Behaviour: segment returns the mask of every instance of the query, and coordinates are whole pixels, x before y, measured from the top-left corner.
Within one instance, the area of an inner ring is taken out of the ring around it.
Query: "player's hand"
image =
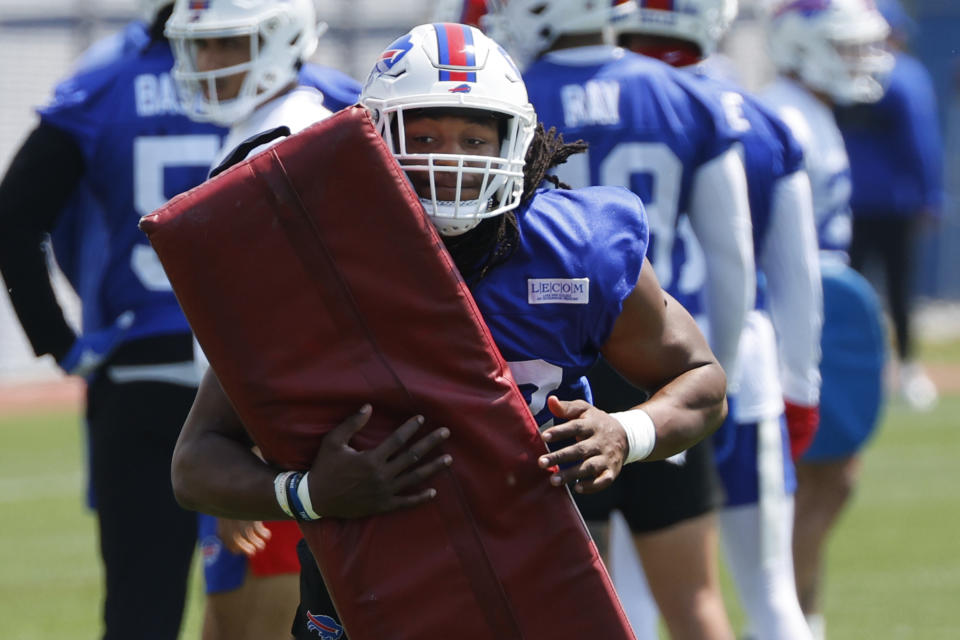
[[[249,557],[265,549],[267,542],[272,535],[269,529],[260,521],[237,520],[224,518],[217,518],[217,535],[228,550],[236,554],[243,554]]]
[[[66,374],[87,378],[108,358],[119,345],[134,323],[135,315],[133,311],[126,311],[120,315],[110,327],[79,336],[66,354],[57,363]]]
[[[568,421],[549,428],[541,434],[547,443],[575,440],[573,444],[539,457],[538,465],[544,469],[559,465],[561,470],[551,473],[550,483],[557,486],[576,481],[574,489],[581,493],[592,493],[609,487],[620,472],[627,454],[628,444],[624,429],[618,421],[607,413],[582,400],[562,401],[551,395],[548,399],[548,405],[553,415]]]
[[[423,424],[423,418],[417,415],[403,423],[376,448],[359,452],[348,443],[367,423],[372,412],[370,405],[366,405],[326,435],[310,470],[308,478],[311,501],[316,512],[324,517],[354,518],[416,506],[432,499],[437,494],[434,488],[422,488],[410,494],[412,488],[452,463],[452,457],[446,454],[426,459],[451,434],[447,428],[436,429],[411,444],[411,440]]]

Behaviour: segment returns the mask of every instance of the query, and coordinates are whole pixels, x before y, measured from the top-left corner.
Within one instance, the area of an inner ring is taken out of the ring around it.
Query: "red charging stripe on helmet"
[[[441,28],[444,28],[448,47],[448,63],[452,66],[468,66],[465,49],[464,26],[447,23]],[[451,71],[449,75],[449,81],[468,81],[468,74],[465,72],[455,72]]]
[[[674,0],[642,0],[641,6],[648,9],[663,10],[670,11],[674,10]]]

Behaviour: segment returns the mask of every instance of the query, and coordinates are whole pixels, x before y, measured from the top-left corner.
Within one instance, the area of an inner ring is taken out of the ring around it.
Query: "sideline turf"
[[[97,549],[96,520],[85,506],[84,454],[80,417],[72,412],[41,412],[0,415],[0,586],[0,636],[6,640],[46,640],[52,638],[97,638],[102,632],[100,618],[102,579]],[[195,572],[182,639],[199,638],[201,600],[198,577]]]
[[[918,415],[895,403],[889,407],[879,432],[866,452],[860,491],[836,530],[828,554],[826,601],[829,636],[836,640],[882,639],[953,640],[960,629],[960,488],[960,396],[943,397],[935,412]],[[0,416],[0,634],[6,640],[45,640],[49,638],[95,638],[100,631],[101,574],[96,550],[95,521],[83,505],[83,450],[80,418],[71,412],[43,412]],[[199,576],[195,569],[183,639],[198,639],[202,599]],[[728,580],[726,585],[733,622],[739,627],[743,620]]]

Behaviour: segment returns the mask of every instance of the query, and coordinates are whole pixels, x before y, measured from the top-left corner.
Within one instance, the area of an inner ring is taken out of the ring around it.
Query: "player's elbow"
[[[199,510],[200,504],[195,477],[196,464],[191,453],[191,446],[181,441],[175,447],[171,465],[171,481],[175,499],[181,507],[190,510]]]
[[[718,429],[726,418],[729,410],[727,399],[727,375],[719,363],[714,362],[706,366],[710,368],[708,382],[705,386],[706,402],[704,403],[703,418],[704,437],[708,436]]]

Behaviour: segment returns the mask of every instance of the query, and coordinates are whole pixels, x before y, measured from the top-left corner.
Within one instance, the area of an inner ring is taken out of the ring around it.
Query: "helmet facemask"
[[[165,31],[173,46],[176,60],[173,73],[185,113],[194,120],[214,122],[226,126],[233,125],[249,116],[257,107],[295,83],[298,75],[300,62],[313,52],[322,29],[316,23],[311,0],[295,3],[262,3],[249,9],[234,1],[210,2],[209,10],[192,11],[186,3],[178,2]],[[228,39],[242,40],[249,55],[238,55],[235,63],[223,67],[201,70],[198,63],[199,47],[218,41],[223,44]],[[222,97],[217,87],[226,88],[231,77],[243,75],[243,79],[235,95]]]
[[[811,8],[800,2],[788,3],[775,11],[772,17],[769,35],[771,57],[780,72],[793,73],[809,88],[824,94],[837,104],[877,101],[884,93],[885,76],[893,66],[893,56],[885,49],[885,40],[890,28],[876,9],[860,0],[828,0]]]

